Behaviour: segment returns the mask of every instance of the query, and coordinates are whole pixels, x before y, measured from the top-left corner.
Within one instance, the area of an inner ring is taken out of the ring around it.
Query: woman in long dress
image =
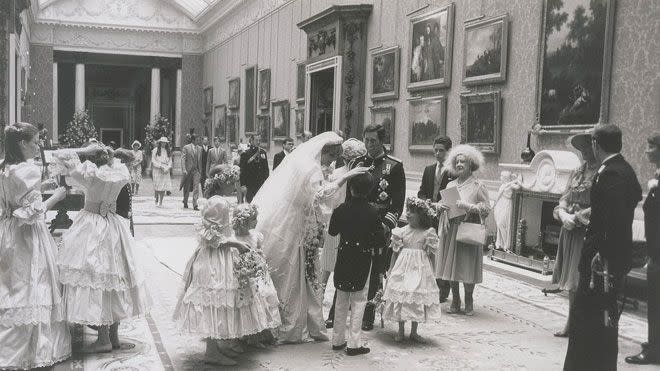
[[[145,280],[134,256],[135,242],[129,230],[129,221],[116,214],[116,202],[121,189],[130,182],[128,168],[119,161],[113,161],[112,150],[98,145],[92,145],[84,149],[54,151],[57,173],[69,176],[72,182],[83,189],[85,194],[85,204],[72,225],[62,236],[62,244],[57,260],[60,276],[59,280],[64,286],[64,299],[67,322],[99,327],[98,339],[85,352],[109,352],[120,347],[118,333],[119,321],[146,314],[151,304],[151,298],[147,290]],[[81,163],[79,154],[92,159]]]
[[[252,203],[258,207],[260,214],[256,230],[264,235],[263,248],[281,304],[282,325],[278,331],[277,337],[280,342],[301,342],[311,340],[328,340],[323,323],[319,252],[322,246],[325,228],[320,205],[333,197],[337,191],[349,178],[369,170],[365,167],[359,167],[349,171],[341,177],[332,182],[324,180],[322,165],[328,165],[338,158],[341,152],[342,137],[332,132],[325,132],[300,145],[270,176],[256,195]]]
[[[552,280],[562,290],[568,291],[569,301],[569,315],[563,329],[553,334],[558,337],[567,337],[570,319],[570,314],[578,285],[579,277],[578,267],[583,247],[586,230],[589,221],[590,207],[590,191],[592,184],[591,180],[599,166],[591,148],[591,134],[582,133],[570,137],[568,143],[582,153],[583,164],[571,174],[567,187],[559,202],[558,206],[554,209],[553,216],[562,223],[559,239],[557,255]]]
[[[171,187],[171,182],[170,171],[172,167],[172,161],[170,152],[169,141],[166,137],[161,137],[157,143],[157,147],[152,150],[152,155],[151,159],[152,163],[152,175],[156,200],[156,204],[160,207],[162,207],[162,202],[167,191],[170,191]]]
[[[129,165],[131,191],[133,195],[137,195],[139,190],[140,184],[142,180],[142,173],[143,153],[140,149],[142,145],[139,141],[135,140],[132,144],[132,149],[133,159]]]
[[[65,188],[58,188],[47,201],[42,202],[41,185],[41,171],[36,165],[26,162],[39,154],[38,131],[34,126],[22,122],[5,127],[5,162],[0,164],[0,369],[28,369],[50,366],[69,357],[71,353],[71,339],[68,326],[65,321],[64,308],[54,255],[57,247],[47,228],[44,218],[45,212],[66,196]]]
[[[473,316],[473,293],[475,285],[482,282],[483,260],[483,246],[469,245],[458,242],[456,238],[459,225],[464,221],[468,222],[479,223],[487,217],[490,209],[487,187],[472,174],[484,164],[483,155],[474,147],[467,145],[459,145],[451,148],[444,165],[458,178],[448,183],[447,188],[456,188],[460,196],[460,200],[456,202],[457,207],[466,211],[466,215],[450,219],[445,207],[441,215],[438,229],[440,242],[438,254],[435,261],[435,270],[436,278],[451,282],[452,302],[448,313],[452,314],[460,312],[461,301],[459,289],[459,283],[463,281],[465,293],[465,315]]]

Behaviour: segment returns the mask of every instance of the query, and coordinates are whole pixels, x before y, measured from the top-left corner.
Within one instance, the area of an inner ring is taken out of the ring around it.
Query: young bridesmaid
[[[57,247],[46,226],[44,214],[66,196],[65,188],[58,188],[47,201],[42,202],[41,185],[41,170],[29,161],[39,155],[38,130],[25,122],[5,127],[5,160],[0,165],[0,369],[29,369],[50,366],[69,357],[71,353],[71,339],[68,326],[64,320],[64,306],[61,296],[61,287],[57,280],[57,269],[54,256]]]
[[[151,298],[147,290],[145,281],[134,256],[135,242],[131,234],[128,221],[117,214],[117,198],[122,189],[129,181],[129,172],[125,165],[113,159],[113,150],[95,143],[83,149],[73,150],[59,150],[54,153],[56,172],[68,175],[72,182],[83,188],[85,193],[85,208],[80,211],[71,227],[63,236],[58,258],[60,281],[64,286],[64,295],[68,322],[85,325],[98,326],[98,339],[83,352],[93,353],[109,352],[121,347],[118,335],[119,321],[146,314],[151,304]],[[93,159],[81,163],[78,154]]]
[[[392,232],[391,246],[394,253],[383,297],[385,304],[383,318],[399,322],[399,331],[395,337],[395,341],[404,341],[405,321],[411,321],[410,340],[422,343],[426,341],[417,332],[419,322],[440,318],[439,290],[436,283],[429,256],[437,249],[438,239],[435,231],[432,227],[432,221],[436,215],[435,208],[428,202],[411,196],[406,202],[407,217],[408,225],[402,228],[395,228]]]

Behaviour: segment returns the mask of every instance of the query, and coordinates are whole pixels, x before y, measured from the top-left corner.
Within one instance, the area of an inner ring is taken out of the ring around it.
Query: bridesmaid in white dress
[[[129,181],[129,173],[126,166],[112,157],[112,150],[94,144],[82,150],[59,150],[54,153],[55,173],[62,173],[71,177],[71,181],[85,190],[85,208],[79,212],[71,228],[63,235],[62,244],[57,260],[60,273],[60,281],[64,286],[64,298],[68,323],[99,326],[98,339],[85,352],[109,352],[120,347],[118,332],[119,321],[146,314],[151,304],[151,299],[147,291],[145,281],[134,256],[135,242],[129,231],[129,221],[116,214],[116,202],[118,194]],[[94,160],[81,163],[77,153],[88,156]]]
[[[172,167],[172,162],[169,145],[169,140],[165,137],[161,137],[157,143],[157,147],[152,150],[152,173],[156,202],[159,207],[162,207],[163,199],[167,191],[170,191],[171,185],[170,171]]]
[[[61,295],[61,287],[57,281],[57,270],[54,257],[57,247],[45,224],[44,213],[65,197],[66,191],[59,187],[47,201],[42,202],[40,169],[28,161],[39,154],[37,129],[30,124],[18,123],[5,128],[6,141],[5,162],[0,165],[0,369],[27,369],[50,366],[69,357],[71,353],[71,340],[68,326],[64,320],[64,307]]]

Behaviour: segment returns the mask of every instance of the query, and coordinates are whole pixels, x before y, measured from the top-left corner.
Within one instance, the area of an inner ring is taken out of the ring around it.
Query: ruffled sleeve
[[[13,172],[15,177],[13,183],[15,199],[16,204],[21,206],[13,211],[12,216],[18,219],[20,224],[33,224],[38,221],[43,219],[43,214],[47,211],[46,206],[43,202],[40,190],[41,182],[41,174],[37,166],[25,164],[21,164],[9,169]]]
[[[49,166],[49,172],[53,175],[69,175],[76,169],[80,166],[81,162],[79,157],[75,151],[68,149],[64,149],[62,150],[58,150],[53,153],[53,162]]]
[[[393,251],[397,253],[400,252],[404,245],[403,240],[403,232],[402,228],[396,228],[392,230],[392,233],[390,245]]]
[[[433,253],[437,252],[438,249],[439,239],[434,229],[435,228],[429,228],[428,230],[427,228],[424,238],[424,250],[428,253]]]

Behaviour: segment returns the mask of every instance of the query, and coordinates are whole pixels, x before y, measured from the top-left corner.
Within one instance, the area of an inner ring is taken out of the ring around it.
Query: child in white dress
[[[129,228],[129,221],[116,214],[117,196],[130,179],[127,167],[119,161],[114,161],[112,150],[93,143],[85,149],[75,150],[59,150],[54,153],[55,173],[68,175],[73,183],[85,191],[85,206],[78,214],[72,226],[62,237],[62,243],[57,260],[60,275],[59,279],[65,289],[63,293],[67,322],[79,324],[97,326],[99,331],[97,340],[85,352],[108,352],[121,348],[118,335],[119,321],[146,314],[151,304],[151,298],[147,290],[144,277],[141,273],[134,256],[135,242]],[[81,163],[78,153],[93,159]]]
[[[438,301],[439,292],[433,272],[429,255],[437,249],[438,240],[435,231],[431,226],[436,213],[435,209],[429,202],[413,197],[407,199],[406,204],[408,225],[402,228],[395,228],[392,232],[391,246],[394,253],[383,296],[385,303],[383,314],[384,319],[398,321],[400,329],[394,339],[399,342],[404,339],[405,321],[412,321],[410,340],[422,343],[426,341],[417,333],[418,323],[440,318],[440,305]]]
[[[226,366],[237,364],[231,357],[244,351],[236,340],[279,325],[278,301],[276,295],[274,300],[267,295],[262,294],[256,281],[259,277],[253,274],[256,270],[245,267],[245,271],[237,273],[242,255],[249,254],[251,250],[249,245],[234,238],[232,230],[230,203],[222,196],[212,196],[202,207],[202,224],[199,245],[188,262],[184,275],[184,287],[174,312],[174,318],[183,332],[200,335],[206,339],[206,362]],[[240,238],[256,243],[258,236],[253,234]],[[270,289],[274,292],[269,276]]]

